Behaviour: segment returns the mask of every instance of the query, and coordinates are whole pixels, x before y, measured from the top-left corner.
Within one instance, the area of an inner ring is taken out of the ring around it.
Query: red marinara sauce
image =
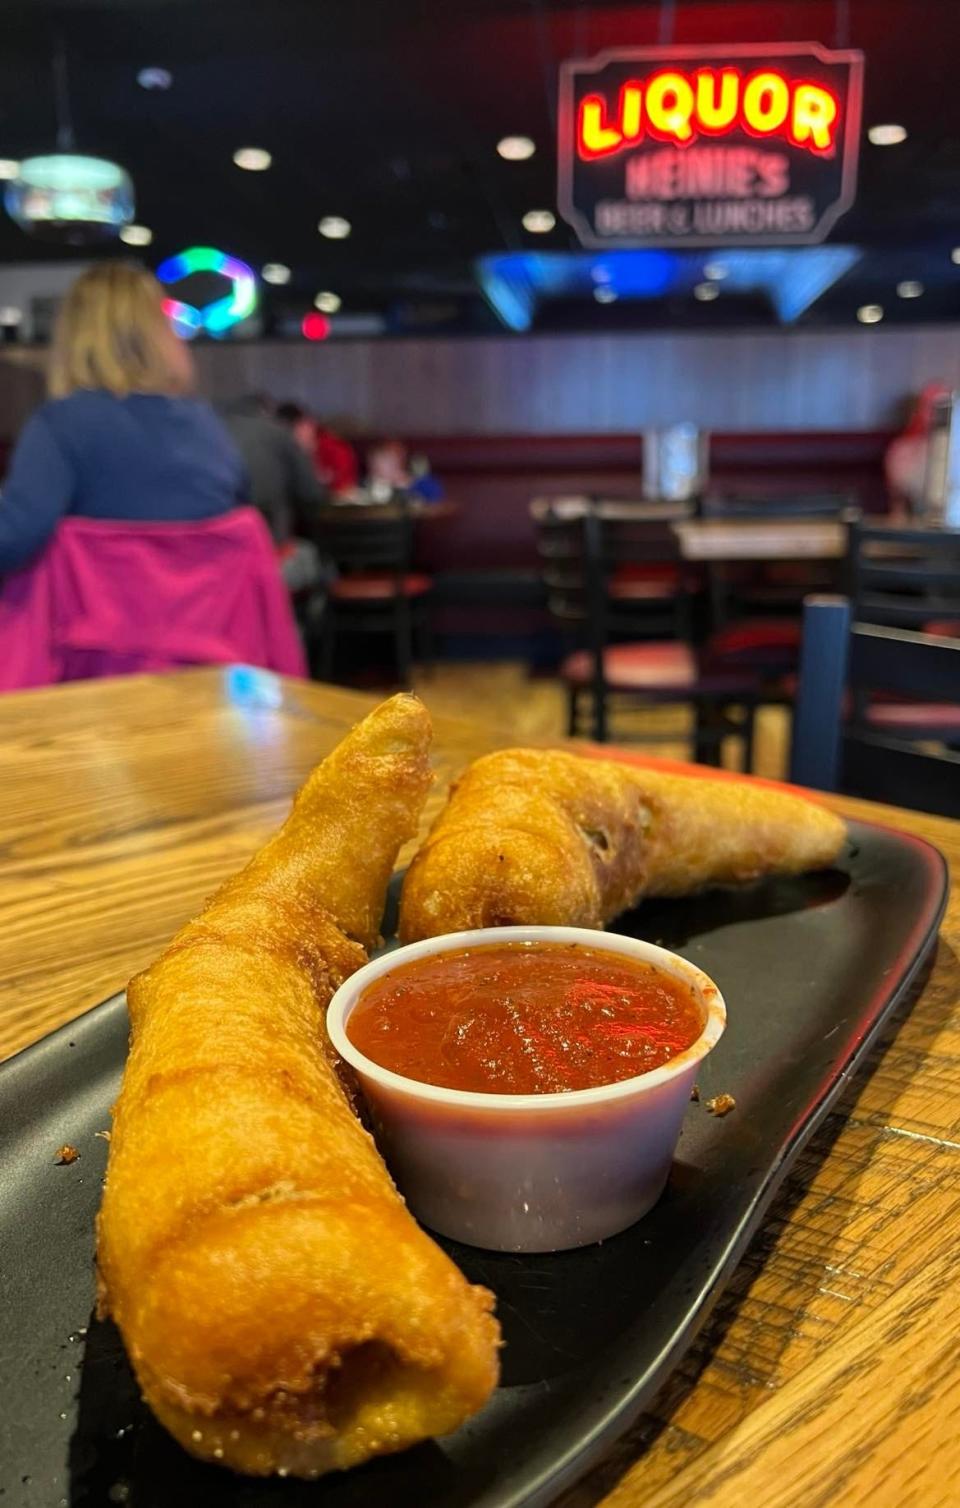
[[[380,977],[364,990],[345,1027],[350,1039],[374,1063],[412,1079],[446,1088],[493,1093],[522,1094],[578,1090],[612,1083],[657,1069],[685,1050],[699,1037],[705,1022],[691,988],[652,963],[575,943],[499,943],[447,951],[409,962]]]

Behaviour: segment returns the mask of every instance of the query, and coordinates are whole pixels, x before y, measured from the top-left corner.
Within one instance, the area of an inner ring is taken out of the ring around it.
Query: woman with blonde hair
[[[18,569],[39,553],[66,515],[129,522],[189,522],[212,518],[233,509],[246,491],[245,469],[236,448],[210,406],[191,396],[193,369],[189,352],[174,334],[163,312],[161,286],[147,270],[122,262],[106,262],[84,272],[69,289],[58,318],[48,371],[49,400],[32,415],[17,442],[0,499],[0,574]]]

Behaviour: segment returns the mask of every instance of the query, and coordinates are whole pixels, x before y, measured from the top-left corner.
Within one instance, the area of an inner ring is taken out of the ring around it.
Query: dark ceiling
[[[608,47],[658,42],[808,41],[861,47],[866,55],[864,125],[893,120],[908,128],[908,141],[889,149],[862,144],[858,203],[837,225],[830,240],[861,249],[859,261],[798,321],[803,325],[850,324],[859,305],[877,301],[894,321],[960,319],[960,272],[949,252],[960,240],[960,0],[651,0],[618,5],[576,0],[66,0],[5,0],[0,68],[0,156],[17,158],[51,148],[56,134],[50,62],[59,33],[67,54],[77,146],[124,162],[137,185],[137,221],[152,228],[151,264],[189,244],[214,244],[259,266],[277,260],[293,269],[289,286],[264,290],[268,329],[298,322],[320,288],[338,292],[345,314],[376,312],[396,331],[488,330],[501,327],[476,285],[475,258],[502,251],[571,251],[577,243],[561,220],[549,235],[529,235],[520,223],[526,209],[555,206],[555,99],[558,62]],[[774,324],[777,316],[766,296],[728,292],[707,304],[692,298],[693,274],[678,294],[598,306],[590,296],[542,304],[537,328]],[[0,262],[83,256],[33,242],[4,215],[0,219]],[[530,135],[539,149],[528,163],[501,162],[495,144],[507,132]],[[246,173],[232,165],[232,153],[241,145],[263,146],[274,155],[270,172]],[[348,241],[324,241],[315,229],[322,214],[344,215],[353,223]],[[153,64],[173,74],[169,91],[139,88],[137,71]],[[921,279],[924,296],[899,300],[894,290],[901,279]]]

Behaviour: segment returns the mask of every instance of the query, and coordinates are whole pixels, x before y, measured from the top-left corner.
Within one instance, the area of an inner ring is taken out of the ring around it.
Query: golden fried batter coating
[[[469,1283],[406,1211],[372,1142],[347,1103],[326,1037],[322,1013],[336,985],[366,960],[398,848],[413,834],[429,783],[429,717],[415,697],[399,695],[373,711],[310,776],[283,828],[128,989],[133,1042],[116,1112],[99,1231],[101,1306],[119,1325],[147,1402],[188,1451],[246,1472],[315,1475],[452,1430],[483,1404],[496,1382],[498,1334],[489,1293]]]
[[[408,870],[402,893],[399,930],[403,942],[455,931],[510,923],[601,927],[644,896],[679,896],[712,885],[748,880],[767,874],[793,874],[831,864],[839,854],[846,830],[841,819],[813,802],[767,786],[677,775],[554,750],[512,749],[485,756],[472,764],[453,786],[447,804]]]

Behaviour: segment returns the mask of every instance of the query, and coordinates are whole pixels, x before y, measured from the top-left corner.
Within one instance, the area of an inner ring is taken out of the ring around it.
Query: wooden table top
[[[673,527],[680,540],[681,553],[685,559],[692,561],[756,561],[763,560],[840,559],[847,553],[847,526],[835,519],[794,517],[779,519],[690,519],[677,522]]]
[[[930,980],[910,1015],[886,1037],[797,1162],[702,1335],[651,1408],[589,1476],[560,1499],[561,1508],[648,1508],[755,1503],[761,1508],[939,1508],[960,1498],[960,1360],[954,1338],[960,1216],[960,891],[954,890]],[[375,699],[335,688],[279,681],[260,672],[204,671],[66,686],[3,697],[0,710],[0,1058],[13,1052],[117,990],[279,822],[297,783]],[[477,754],[512,741],[508,733],[449,718],[437,718],[438,774],[425,819],[437,812],[448,775]],[[833,802],[840,811],[897,825],[933,841],[960,871],[960,824],[845,799]]]
[[[681,555],[687,560],[705,562],[816,559],[840,559],[847,553],[847,525],[834,518],[795,516],[760,518],[698,518],[687,505],[619,499],[593,500],[595,511],[604,519],[640,522],[668,522],[679,539]],[[550,512],[564,521],[580,517],[591,504],[588,498],[572,496],[534,499],[530,506],[531,515],[538,522]]]

